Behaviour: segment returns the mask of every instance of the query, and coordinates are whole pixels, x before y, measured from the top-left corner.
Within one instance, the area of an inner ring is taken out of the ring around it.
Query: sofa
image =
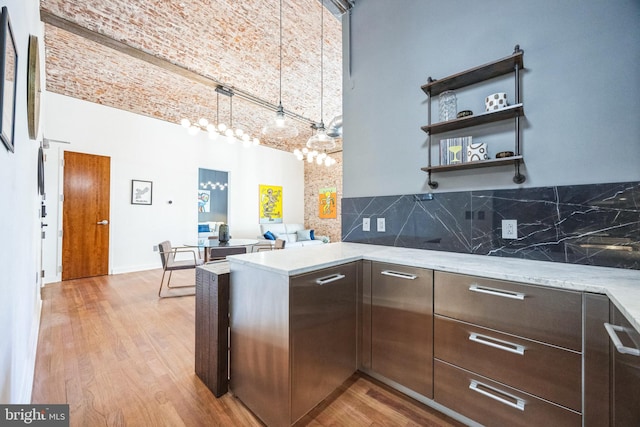
[[[224,222],[198,222],[198,239],[217,238],[218,236],[218,229],[221,224],[224,224]]]
[[[280,223],[276,224],[260,224],[260,230],[261,234],[258,238],[270,240],[264,235],[270,231],[275,239],[281,239],[285,241],[285,249],[317,245],[329,242],[329,237],[325,236],[315,235],[314,230],[305,229],[303,224],[297,223]]]

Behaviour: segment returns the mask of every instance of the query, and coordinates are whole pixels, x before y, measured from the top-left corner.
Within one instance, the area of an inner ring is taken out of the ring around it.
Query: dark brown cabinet
[[[582,426],[582,317],[583,293],[555,289],[452,273],[436,272],[434,276],[434,313],[435,317],[434,372],[434,401],[485,425],[549,425]]]
[[[371,370],[376,373],[398,384],[408,388],[424,396],[431,398],[433,394],[433,270],[383,263],[373,262],[371,272]]]
[[[611,322],[605,325],[611,339],[611,414],[613,426],[640,426],[640,335],[616,307],[611,303]]]

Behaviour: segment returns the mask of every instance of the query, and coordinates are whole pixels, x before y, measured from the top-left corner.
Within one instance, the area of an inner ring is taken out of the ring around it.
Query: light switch
[[[385,218],[377,218],[377,231],[380,232],[385,232],[385,228],[386,226],[385,222]]]
[[[370,231],[370,218],[363,218],[362,229],[362,231]]]

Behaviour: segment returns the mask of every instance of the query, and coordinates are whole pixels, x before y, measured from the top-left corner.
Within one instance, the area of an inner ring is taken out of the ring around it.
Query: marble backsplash
[[[476,191],[342,199],[342,241],[476,254],[632,269],[640,269],[640,182]],[[502,219],[517,219],[517,238],[512,240],[502,239]],[[377,218],[385,218],[385,232],[376,232]],[[370,218],[371,232],[362,231],[362,218]]]

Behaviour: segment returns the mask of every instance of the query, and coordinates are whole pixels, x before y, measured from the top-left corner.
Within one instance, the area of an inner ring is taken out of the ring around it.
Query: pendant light
[[[282,0],[280,0],[280,9],[279,24],[280,28],[279,39],[280,44],[279,49],[279,102],[274,120],[264,127],[262,131],[263,135],[269,139],[282,140],[296,137],[298,134],[298,130],[296,127],[286,123],[284,111],[282,104]]]
[[[323,120],[323,88],[324,84],[323,75],[323,54],[324,40],[323,36],[324,32],[324,6],[321,0],[320,2],[321,16],[321,59],[320,63],[321,67],[321,80],[320,113],[320,122],[315,126],[316,132],[307,142],[306,146],[310,149],[326,151],[336,147],[335,139],[327,135]]]

